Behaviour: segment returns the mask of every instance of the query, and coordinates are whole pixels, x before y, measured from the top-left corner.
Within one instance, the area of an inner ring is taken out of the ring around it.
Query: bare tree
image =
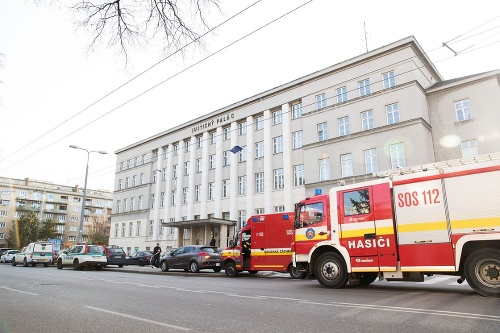
[[[185,45],[192,44],[199,48],[204,48],[204,43],[198,37],[210,29],[207,18],[210,13],[211,8],[215,7],[220,13],[219,0],[99,0],[91,1],[79,0],[72,7],[78,27],[87,29],[91,33],[92,39],[88,49],[93,50],[99,42],[109,47],[118,48],[119,52],[125,56],[125,60],[128,61],[128,52],[131,47],[142,47],[154,40],[162,42],[163,53],[168,54],[182,50]]]

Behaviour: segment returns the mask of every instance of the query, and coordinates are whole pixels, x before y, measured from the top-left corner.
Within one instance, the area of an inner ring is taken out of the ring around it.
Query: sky
[[[445,80],[488,71],[500,69],[500,0],[468,2],[424,0],[410,3],[403,1],[262,0],[203,39],[207,46],[205,50],[187,48],[184,57],[174,56],[160,62],[165,56],[156,43],[131,50],[127,67],[116,50],[102,45],[89,52],[90,34],[82,29],[77,29],[71,11],[60,6],[37,6],[34,0],[0,0],[0,119],[0,176],[20,179],[29,178],[64,185],[83,187],[87,160],[87,152],[68,148],[72,144],[91,151],[107,151],[106,155],[90,153],[87,188],[113,191],[116,162],[116,150],[277,86],[407,37],[414,36]],[[214,26],[257,1],[221,0],[222,14],[212,10],[209,19]],[[100,99],[158,62],[155,67],[104,99]],[[445,41],[458,55],[442,46]]]

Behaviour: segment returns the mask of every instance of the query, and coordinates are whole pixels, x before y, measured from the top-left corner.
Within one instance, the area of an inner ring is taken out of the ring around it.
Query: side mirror
[[[229,247],[233,248],[234,247],[234,243],[233,240],[230,240],[229,243]]]

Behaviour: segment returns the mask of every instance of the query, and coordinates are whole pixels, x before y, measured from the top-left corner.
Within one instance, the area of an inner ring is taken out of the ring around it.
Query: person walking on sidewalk
[[[154,247],[153,254],[154,254],[152,262],[152,268],[157,267],[159,267],[159,261],[161,252],[161,248],[159,243],[156,243],[158,244]]]

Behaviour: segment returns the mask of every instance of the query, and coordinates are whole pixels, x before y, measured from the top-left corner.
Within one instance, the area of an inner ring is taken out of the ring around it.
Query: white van
[[[52,260],[53,244],[49,242],[32,242],[13,258],[12,265],[15,266],[18,264],[23,264],[26,268],[30,263],[33,267],[39,264],[43,264],[46,268],[51,264]]]

